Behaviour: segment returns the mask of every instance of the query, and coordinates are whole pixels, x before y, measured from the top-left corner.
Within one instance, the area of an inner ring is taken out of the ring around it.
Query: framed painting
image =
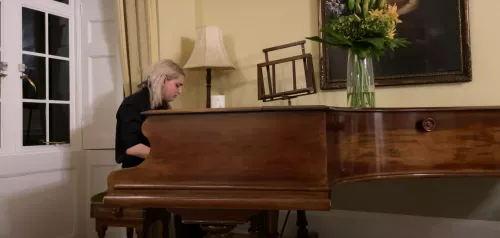
[[[472,80],[471,55],[468,10],[468,0],[386,0],[390,4],[397,4],[398,12],[403,23],[397,26],[397,33],[399,37],[405,38],[411,43],[405,48],[398,48],[393,51],[388,49],[378,62],[374,57],[373,63],[376,86],[387,86],[467,82]],[[347,58],[347,51],[320,44],[320,87],[323,90],[346,88]],[[340,0],[319,0],[320,28],[325,25],[329,13],[328,9],[331,4]]]

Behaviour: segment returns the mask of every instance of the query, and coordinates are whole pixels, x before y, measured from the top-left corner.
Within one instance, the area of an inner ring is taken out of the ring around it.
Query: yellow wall
[[[187,62],[194,44],[195,32],[195,2],[192,0],[158,0],[159,36],[159,42],[160,58],[169,58],[174,60],[182,66]],[[196,80],[204,76],[196,72],[187,72],[185,83],[185,87],[179,100],[177,100],[171,105],[175,108],[185,107],[192,108],[203,106],[204,91],[199,91],[202,80]]]
[[[317,0],[159,0],[160,32],[160,56],[164,58],[173,58],[183,64],[187,61],[191,51],[196,28],[206,25],[215,25],[220,27],[223,31],[228,52],[237,69],[230,72],[215,72],[213,76],[214,83],[213,94],[221,93],[226,95],[226,106],[246,106],[263,105],[257,100],[256,87],[256,64],[264,62],[263,48],[300,40],[307,36],[317,35],[318,29]],[[378,107],[448,106],[487,105],[500,105],[500,97],[496,94],[500,87],[500,81],[496,73],[500,66],[499,58],[500,52],[500,32],[486,25],[496,21],[497,11],[500,7],[500,2],[495,0],[483,0],[479,1],[470,1],[470,14],[472,49],[473,82],[454,85],[435,85],[377,88],[376,99]],[[204,72],[189,74],[181,105],[185,107],[204,107]],[[319,90],[318,94],[293,100],[295,104],[322,104],[336,106],[345,106],[345,91],[325,91]],[[315,58],[316,76],[319,80],[318,61],[318,44],[308,41],[306,50],[312,53]],[[277,102],[273,104],[280,104],[285,102]]]

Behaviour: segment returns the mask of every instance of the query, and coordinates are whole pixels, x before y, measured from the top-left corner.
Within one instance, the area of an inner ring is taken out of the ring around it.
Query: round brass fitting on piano
[[[420,122],[420,128],[424,130],[425,132],[429,132],[434,130],[436,126],[436,123],[434,119],[430,118],[426,118]]]

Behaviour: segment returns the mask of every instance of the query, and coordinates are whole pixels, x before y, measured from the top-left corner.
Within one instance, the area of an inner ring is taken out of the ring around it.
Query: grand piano
[[[142,128],[151,143],[151,152],[146,161],[137,167],[115,171],[109,174],[107,195],[103,202],[118,207],[163,208],[182,216],[183,222],[200,224],[208,233],[207,237],[225,237],[236,225],[244,223],[266,211],[288,210],[309,211],[328,211],[331,206],[331,189],[338,184],[359,182],[378,179],[392,179],[412,177],[500,176],[500,107],[404,108],[351,109],[322,106],[292,106],[278,107],[265,107],[188,110],[154,110],[146,112],[147,118]]]

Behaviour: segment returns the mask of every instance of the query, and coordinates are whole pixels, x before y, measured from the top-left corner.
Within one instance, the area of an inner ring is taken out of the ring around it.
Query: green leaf
[[[386,43],[387,47],[388,47],[393,51],[395,50],[393,49],[400,47],[404,47],[411,43],[409,42],[405,39],[401,38],[394,38],[396,39],[388,40]]]
[[[337,33],[330,28],[322,28],[321,31],[334,38],[341,43],[349,45],[352,45],[351,41],[346,38],[343,36]]]
[[[371,50],[369,46],[369,45],[364,44],[360,44],[356,42],[353,42],[353,45],[351,49],[352,49],[355,54],[362,58],[365,58],[370,56],[371,54]]]
[[[355,48],[354,53],[359,56],[359,57],[364,59],[365,58],[369,57],[370,55],[370,51],[366,49],[359,48]]]
[[[371,2],[371,0],[365,0],[363,3],[362,10],[363,18],[366,18],[368,16],[369,12],[368,13],[369,9],[369,6]]]
[[[332,40],[321,39],[320,37],[315,36],[313,37],[307,37],[305,38],[313,41],[323,43],[332,46],[337,47],[343,49],[347,49],[351,47],[351,45],[350,44],[346,44],[341,42],[332,41]]]
[[[384,48],[385,38],[379,37],[381,38],[364,38],[356,41],[359,42],[363,42],[368,43],[372,45],[378,49],[382,49]]]
[[[383,8],[386,4],[386,0],[378,0],[378,4],[377,5],[378,9],[382,10]]]
[[[348,9],[352,11],[354,8],[355,0],[348,0]]]

